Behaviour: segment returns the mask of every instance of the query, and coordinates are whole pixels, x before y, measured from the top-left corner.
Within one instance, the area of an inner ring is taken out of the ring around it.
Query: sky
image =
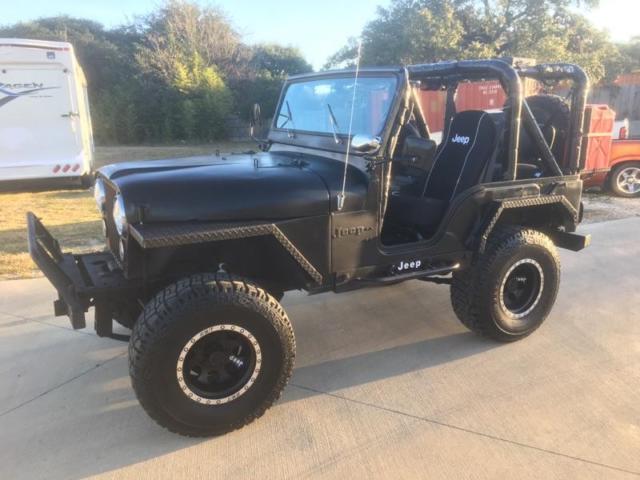
[[[212,2],[201,0],[201,4],[217,4],[228,14],[236,28],[241,32],[248,43],[273,42],[298,47],[316,69],[322,67],[328,57],[344,45],[349,37],[358,35],[364,25],[375,16],[377,5],[387,6],[391,0],[322,0],[318,1],[302,0],[220,0]],[[30,0],[23,2],[12,2],[11,7],[3,9],[0,24],[11,24],[18,21],[26,21],[45,16],[64,14],[96,20],[109,28],[129,21],[137,15],[145,14],[160,3],[155,0]],[[586,14],[599,28],[607,30],[615,41],[625,41],[636,35],[640,35],[640,0],[600,0],[600,7]]]

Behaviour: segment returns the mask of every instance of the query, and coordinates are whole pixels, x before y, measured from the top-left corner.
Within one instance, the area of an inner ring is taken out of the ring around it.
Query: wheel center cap
[[[210,354],[209,359],[209,363],[213,365],[220,365],[225,363],[228,359],[228,354],[227,356],[224,352],[218,351],[217,351]]]
[[[538,303],[542,293],[544,282],[544,276],[542,268],[538,262],[532,259],[526,258],[515,263],[506,273],[501,286],[500,301],[503,310],[511,317],[516,319],[524,317],[532,311]]]
[[[507,286],[512,294],[518,296],[527,285],[527,279],[524,277],[514,277],[508,281]]]

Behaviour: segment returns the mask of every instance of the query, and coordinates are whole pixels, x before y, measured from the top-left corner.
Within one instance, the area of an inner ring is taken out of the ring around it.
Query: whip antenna
[[[338,196],[338,211],[342,210],[344,206],[347,174],[351,143],[351,139],[356,93],[359,72],[362,42],[361,38],[358,43],[355,77],[353,87],[351,109],[347,137],[347,145],[344,166],[343,180],[341,192]]]

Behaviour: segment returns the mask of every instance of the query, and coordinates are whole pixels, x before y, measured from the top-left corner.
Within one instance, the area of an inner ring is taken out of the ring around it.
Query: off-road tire
[[[561,97],[556,95],[542,94],[528,96],[526,100],[538,124],[553,126],[556,131],[556,135],[554,143],[552,147],[552,152],[559,163],[564,158],[571,122],[571,111],[569,106],[565,100]]]
[[[556,247],[548,236],[541,232],[533,229],[513,226],[497,227],[488,240],[485,253],[478,254],[467,269],[454,273],[450,292],[453,309],[460,321],[470,330],[483,336],[503,342],[516,341],[529,335],[541,325],[553,307],[558,292],[560,276],[560,262]],[[531,311],[516,320],[506,307],[504,299],[501,295],[504,291],[507,275],[518,262],[536,264],[542,273],[539,296],[531,305]]]
[[[133,388],[143,408],[160,425],[175,433],[196,437],[219,435],[239,428],[257,419],[279,398],[291,375],[295,357],[295,343],[293,330],[286,314],[280,305],[271,295],[248,280],[223,274],[198,274],[183,279],[165,288],[148,302],[134,327],[129,345],[129,365]],[[219,405],[202,404],[188,397],[177,377],[176,363],[191,339],[200,332],[224,324],[232,324],[246,330],[258,341],[261,357],[261,367],[254,383],[236,398]]]
[[[633,193],[632,192],[623,190],[618,184],[618,178],[624,170],[632,170],[635,174],[640,168],[640,160],[635,162],[629,162],[615,166],[611,171],[608,177],[607,188],[614,194],[621,197],[632,198],[640,197],[640,189]]]

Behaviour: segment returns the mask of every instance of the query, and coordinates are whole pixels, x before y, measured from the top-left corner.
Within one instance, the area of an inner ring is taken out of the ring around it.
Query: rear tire
[[[609,176],[608,185],[611,192],[618,196],[630,198],[640,197],[640,162],[629,162],[617,166],[613,168]]]
[[[503,342],[516,341],[529,335],[543,323],[554,305],[559,286],[560,274],[560,261],[555,246],[549,237],[538,230],[510,226],[499,228],[489,239],[485,253],[478,256],[467,270],[454,273],[451,288],[451,299],[454,311],[462,323],[473,332]]]
[[[183,279],[159,292],[145,307],[134,327],[129,346],[130,373],[134,390],[142,406],[155,421],[172,432],[196,437],[222,434],[244,426],[261,416],[279,397],[291,375],[295,356],[295,342],[292,327],[282,307],[272,296],[249,281],[222,274],[200,274]]]

